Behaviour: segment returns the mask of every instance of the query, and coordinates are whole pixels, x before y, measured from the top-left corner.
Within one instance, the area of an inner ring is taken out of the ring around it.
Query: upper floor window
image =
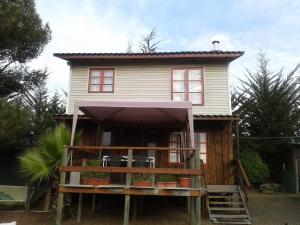
[[[204,96],[203,89],[204,85],[203,80],[203,68],[180,68],[176,69],[172,69],[172,100],[177,101],[190,101],[193,103],[191,104],[199,105],[203,105],[204,101]]]
[[[103,68],[91,68],[89,71],[89,86],[88,88],[89,92],[114,92],[114,78],[115,70],[113,69],[107,68],[109,69]]]

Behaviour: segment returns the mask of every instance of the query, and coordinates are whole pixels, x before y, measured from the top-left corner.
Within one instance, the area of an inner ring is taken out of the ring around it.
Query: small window
[[[205,132],[196,132],[194,133],[195,141],[195,148],[199,149],[199,157],[203,162],[205,165],[207,162],[207,133]]]
[[[172,100],[177,101],[190,101],[195,105],[203,105],[204,101],[202,100],[204,99],[203,92],[203,68],[185,68],[183,69],[173,69],[172,72]]]
[[[172,148],[181,148],[182,144],[181,137],[181,133],[179,132],[172,132],[170,133],[169,142],[169,147]],[[169,163],[182,163],[183,161],[183,155],[181,151],[171,150],[169,152]]]
[[[89,72],[89,89],[88,87],[89,92],[112,93],[113,91],[114,93],[114,76],[115,70],[113,69],[91,68]]]

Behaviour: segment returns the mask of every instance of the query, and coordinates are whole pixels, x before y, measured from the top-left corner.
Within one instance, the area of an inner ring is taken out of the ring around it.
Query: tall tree
[[[254,72],[247,70],[246,79],[241,81],[240,87],[236,89],[232,96],[232,102],[234,111],[233,113],[241,117],[240,123],[242,136],[251,136],[255,138],[244,141],[245,147],[250,146],[254,147],[268,163],[271,170],[271,174],[276,180],[276,174],[282,166],[283,158],[281,154],[282,150],[281,143],[289,140],[285,139],[280,139],[280,137],[287,137],[294,136],[297,131],[300,118],[300,90],[298,73],[300,68],[299,64],[289,74],[284,74],[282,69],[277,72],[271,72],[268,66],[269,61],[266,57],[264,53],[260,53],[258,61],[258,69]]]
[[[157,36],[157,32],[155,28],[153,28],[150,33],[143,37],[143,38],[139,43],[139,48],[142,53],[152,53],[156,52],[158,48],[158,43],[159,45],[160,41],[155,41],[155,40]]]
[[[46,74],[45,70],[30,70],[26,65],[26,63],[40,55],[45,46],[50,40],[51,36],[51,32],[48,24],[43,24],[42,21],[36,11],[34,0],[1,0],[0,3],[0,78],[0,97],[12,97],[19,93],[29,90],[31,90],[39,84],[40,80],[45,78]]]

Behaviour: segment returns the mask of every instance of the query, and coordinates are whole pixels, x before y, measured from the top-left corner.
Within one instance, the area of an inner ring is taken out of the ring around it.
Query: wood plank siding
[[[232,142],[232,121],[195,121],[195,131],[207,132],[207,163],[203,165],[204,183],[213,185],[216,184],[234,184],[234,178],[231,163],[233,159]],[[143,130],[135,129],[109,129],[112,133],[111,146],[147,146],[147,129]],[[91,121],[84,121],[80,120],[78,123],[78,128],[82,133],[82,140],[80,145],[91,146],[101,146],[101,133],[97,132],[97,126]],[[155,130],[155,142],[157,147],[168,147],[170,133],[174,130],[161,129],[151,129],[151,133]],[[177,165],[168,163],[168,152],[157,152],[156,159],[156,167],[182,167],[184,166],[179,164]]]
[[[194,106],[193,111],[194,114],[212,115],[230,115],[230,101],[229,97],[227,63],[212,63],[185,65],[163,64],[123,64],[117,65],[97,64],[93,64],[85,65],[71,64],[69,94],[67,110],[68,115],[73,113],[74,101],[79,100],[136,100],[167,101],[171,100],[171,68],[176,66],[185,67],[204,67],[204,106]],[[94,68],[101,67],[115,68],[115,76],[114,93],[88,93],[89,69],[90,67]]]

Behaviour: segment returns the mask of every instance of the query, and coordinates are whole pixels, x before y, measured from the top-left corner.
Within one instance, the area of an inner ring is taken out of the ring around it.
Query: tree
[[[17,93],[21,93],[27,90],[31,90],[39,84],[40,80],[45,78],[47,72],[43,70],[30,70],[26,65],[27,62],[39,56],[45,45],[51,40],[51,32],[48,24],[43,25],[42,21],[36,11],[34,0],[2,0],[0,3],[0,81],[0,97],[14,97]]]
[[[157,29],[153,28],[150,33],[143,37],[143,38],[139,43],[139,47],[141,52],[144,53],[152,53],[156,52],[158,48],[158,43],[159,45],[160,41],[155,41],[157,34],[156,30]]]
[[[17,100],[9,102],[0,99],[0,140],[1,152],[8,151],[19,150],[24,148],[30,146],[32,138],[32,134],[31,132],[32,128],[31,119],[32,113],[30,108],[24,105],[21,101]]]
[[[297,131],[300,118],[300,110],[299,106],[300,100],[300,94],[299,77],[296,76],[300,68],[299,64],[289,73],[285,75],[282,69],[277,72],[271,72],[268,66],[269,60],[266,58],[264,53],[259,53],[258,68],[254,73],[247,70],[246,79],[241,82],[241,86],[235,90],[232,96],[232,106],[234,110],[233,114],[240,115],[241,121],[240,120],[241,134],[245,137],[256,137],[242,142],[241,145],[245,144],[251,141],[254,147],[267,162],[270,168],[271,175],[274,179],[278,179],[277,175],[280,174],[280,169],[283,162],[281,143],[289,140],[287,139],[280,139],[280,137],[290,137],[295,135]]]

